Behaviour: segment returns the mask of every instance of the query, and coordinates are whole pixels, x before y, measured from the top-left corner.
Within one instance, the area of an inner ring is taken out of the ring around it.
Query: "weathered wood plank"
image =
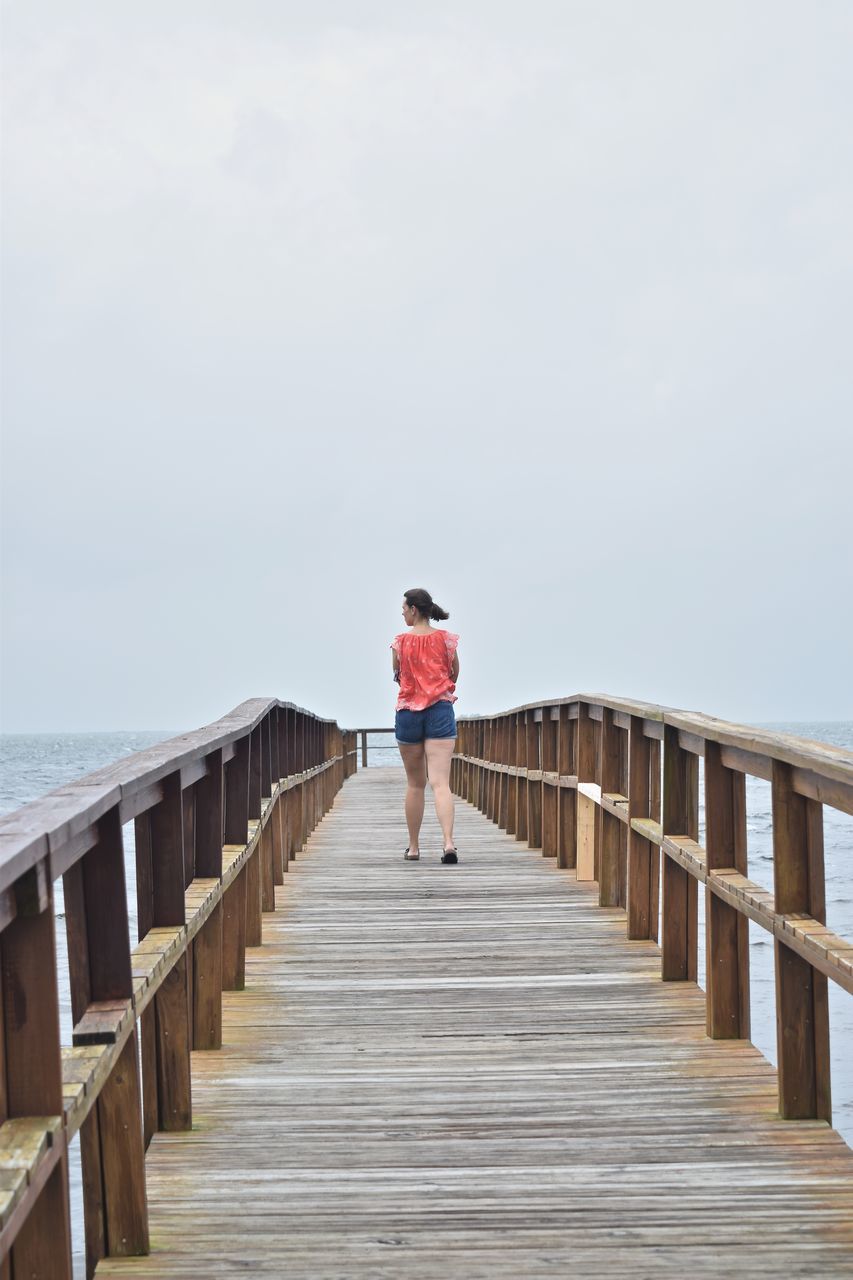
[[[408,1277],[556,1275],[713,1276],[843,1275],[853,1264],[853,1153],[823,1122],[782,1123],[776,1116],[776,1073],[751,1044],[706,1038],[703,996],[693,982],[660,983],[660,954],[653,941],[626,941],[624,910],[597,906],[598,891],[500,832],[463,801],[457,801],[458,868],[440,866],[440,835],[431,815],[425,825],[421,863],[400,860],[403,782],[399,771],[375,769],[352,778],[276,893],[277,911],[264,919],[264,945],[247,954],[245,991],[224,994],[222,1052],[193,1055],[194,1130],[154,1136],[147,1161],[153,1249],[150,1259],[104,1259],[97,1275],[214,1278],[227,1275]]]

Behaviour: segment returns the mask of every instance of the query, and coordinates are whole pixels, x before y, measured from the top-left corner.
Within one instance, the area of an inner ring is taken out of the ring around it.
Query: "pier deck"
[[[421,863],[402,862],[402,771],[372,768],[350,779],[276,891],[278,911],[263,916],[264,946],[247,950],[245,991],[224,993],[223,1048],[193,1054],[193,1130],[155,1134],[146,1158],[151,1237],[150,1257],[102,1259],[97,1276],[209,1278],[233,1276],[341,1277],[698,1276],[853,1275],[853,1153],[825,1122],[779,1120],[775,1071],[750,1043],[706,1038],[704,996],[693,984],[660,982],[660,952],[654,943],[625,941],[625,911],[599,907],[596,890],[499,831],[473,808],[457,800],[459,867],[440,866],[438,830],[428,816]]]

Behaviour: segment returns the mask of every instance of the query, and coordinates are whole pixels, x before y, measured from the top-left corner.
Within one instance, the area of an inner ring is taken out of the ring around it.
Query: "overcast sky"
[[[248,696],[278,694],[350,725],[393,721],[389,650],[405,587],[427,586],[461,635],[460,713],[495,711],[530,699],[595,689],[747,720],[853,717],[853,480],[853,102],[853,6],[847,1],[430,0],[86,2],[19,0],[4,4],[2,725],[5,731],[196,727]]]

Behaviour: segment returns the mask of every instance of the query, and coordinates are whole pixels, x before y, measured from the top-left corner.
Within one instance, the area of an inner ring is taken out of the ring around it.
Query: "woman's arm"
[[[451,678],[455,684],[458,678],[460,668],[458,654],[454,652],[451,665]]]
[[[398,653],[392,648],[392,662],[393,678],[397,681],[399,676],[400,662]]]

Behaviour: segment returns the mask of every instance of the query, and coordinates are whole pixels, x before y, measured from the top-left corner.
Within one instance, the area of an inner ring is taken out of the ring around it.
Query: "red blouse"
[[[451,676],[452,659],[458,644],[458,635],[439,629],[424,633],[405,632],[396,636],[391,646],[399,659],[400,683],[396,709],[422,710],[439,701],[456,702],[455,685]]]

